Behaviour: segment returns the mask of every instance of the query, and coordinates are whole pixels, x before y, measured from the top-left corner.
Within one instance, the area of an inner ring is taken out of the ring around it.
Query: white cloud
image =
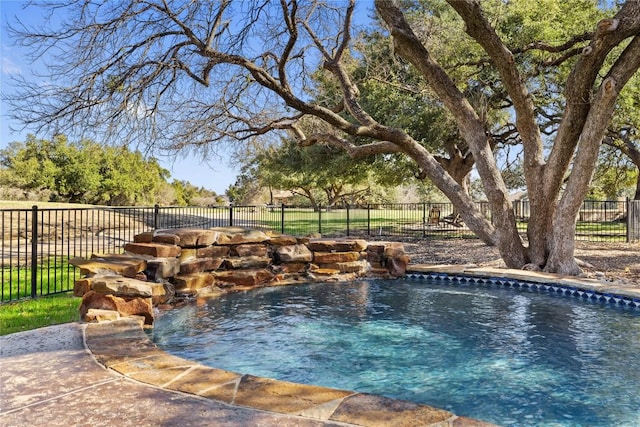
[[[10,46],[5,43],[0,44],[1,59],[1,70],[2,74],[7,75],[14,75],[22,73],[22,68],[19,62],[18,58],[15,57],[16,50]],[[5,34],[1,35],[4,37]]]
[[[19,74],[22,72],[21,67],[13,61],[13,59],[3,54],[1,59],[2,63],[2,74],[12,75]]]

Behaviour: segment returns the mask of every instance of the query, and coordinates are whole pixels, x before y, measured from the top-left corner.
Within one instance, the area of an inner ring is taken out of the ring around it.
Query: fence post
[[[159,216],[159,206],[160,205],[156,204],[154,206],[154,223],[153,221],[154,226],[154,230],[157,230],[158,228]]]
[[[422,204],[423,209],[422,228],[422,237],[425,238],[426,236],[426,226],[427,222],[426,209],[426,204],[424,201]]]
[[[284,234],[285,232],[285,203],[282,203],[281,206],[281,233]]]
[[[371,225],[370,208],[370,204],[367,204],[367,235],[370,236],[371,234]]]
[[[31,253],[31,298],[36,298],[37,288],[37,258],[38,256],[37,251],[38,229],[38,209],[37,205],[32,205],[32,230]]]
[[[346,207],[346,228],[347,228],[346,232],[347,236],[350,236],[350,211],[349,204],[347,204]]]
[[[230,204],[229,207],[229,226],[232,227],[233,227],[233,204]]]
[[[638,200],[627,198],[626,206],[627,208],[627,242],[631,243],[640,241],[640,200]]]
[[[322,232],[322,214],[321,216],[322,209],[322,205],[320,204],[318,204],[318,232],[321,236]]]

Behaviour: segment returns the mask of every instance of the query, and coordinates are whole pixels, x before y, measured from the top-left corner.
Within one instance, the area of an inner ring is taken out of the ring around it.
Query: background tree
[[[605,145],[602,150],[603,167],[612,167],[619,168],[619,171],[608,171],[609,178],[616,176],[615,180],[609,180],[610,184],[616,184],[617,189],[625,185],[626,180],[635,178],[635,189],[630,196],[636,200],[640,200],[640,74],[636,73],[629,83],[628,88],[617,104],[615,113],[611,123],[607,129],[607,133],[603,141]],[[620,193],[619,191],[609,191],[609,195]]]
[[[375,158],[354,163],[352,159],[342,150],[331,146],[317,145],[301,151],[293,139],[284,139],[281,145],[260,150],[249,161],[255,164],[255,176],[263,186],[275,189],[288,190],[305,199],[315,208],[320,204],[331,207],[340,204],[355,204],[364,200],[375,201],[375,195],[381,193],[379,189],[382,183],[399,185],[402,176],[377,173]]]
[[[227,189],[226,194],[230,202],[237,205],[250,205],[256,203],[256,200],[263,188],[259,180],[257,173],[257,169],[255,164],[248,162],[242,166],[234,184]]]
[[[170,186],[174,192],[170,204],[182,206],[211,206],[222,205],[226,203],[226,200],[212,191],[202,187],[198,187],[185,180],[173,180]]]
[[[442,166],[432,152],[406,130],[386,123],[384,117],[375,117],[360,103],[360,90],[349,67],[349,57],[355,57],[352,35],[355,2],[231,2],[133,1],[98,3],[87,1],[67,5],[70,14],[55,30],[16,28],[13,35],[34,48],[34,54],[62,52],[50,68],[49,79],[60,84],[43,87],[24,80],[22,93],[11,99],[14,114],[26,124],[75,127],[111,131],[112,137],[129,138],[135,133],[141,140],[173,149],[186,145],[207,146],[214,141],[246,141],[275,131],[290,130],[305,147],[321,143],[341,147],[353,158],[398,154],[408,157],[454,204],[467,224],[484,242],[497,245],[508,267],[531,267],[572,274],[580,271],[573,257],[575,220],[595,167],[597,153],[621,91],[640,65],[640,1],[630,0],[617,5],[598,23],[593,14],[573,12],[598,10],[596,2],[575,1],[535,3],[522,0],[509,2],[461,0],[413,2],[375,1],[375,8],[387,28],[381,32],[393,42],[393,51],[424,80],[451,117],[473,158],[492,212],[493,222],[487,221],[462,186]],[[513,128],[522,147],[524,171],[531,208],[527,247],[518,233],[513,207],[495,158],[496,141],[483,111],[474,100],[476,86],[505,96]],[[459,30],[469,35],[459,53],[469,58],[457,68],[476,67],[476,77],[463,80],[458,72],[448,70],[437,60],[453,32],[423,31],[423,21],[410,20],[413,13],[454,15]],[[338,104],[313,98],[318,66],[337,83],[341,94]],[[329,125],[332,132],[306,131],[295,124],[309,115]],[[539,41],[536,28],[551,18],[556,33]],[[557,25],[570,19],[575,25]],[[542,97],[549,91],[561,96]]]
[[[109,205],[147,205],[159,202],[170,175],[154,158],[145,159],[139,151],[131,151],[125,147],[106,147],[89,140],[83,140],[77,143],[69,142],[64,135],[57,135],[51,140],[38,139],[30,134],[24,143],[18,142],[11,143],[6,149],[0,150],[0,185],[21,189],[26,192],[47,190],[52,201]],[[175,189],[171,200],[162,200],[169,204],[192,204],[199,198],[217,198],[214,192],[198,188],[185,181],[175,181],[172,185]]]
[[[620,146],[620,148],[610,146],[610,144],[615,144],[620,142],[611,141],[602,146],[600,159],[594,173],[594,177],[591,186],[588,197],[593,200],[617,200],[622,197],[627,197],[638,200],[638,190],[640,162],[640,145],[629,144],[628,148],[626,144]]]
[[[181,206],[187,206],[191,205],[191,201],[198,195],[198,188],[186,181],[182,180],[175,180],[170,184],[174,191],[175,204]]]
[[[56,201],[67,201],[73,203],[89,203],[88,200],[95,198],[100,189],[101,183],[100,164],[103,159],[102,149],[94,143],[85,140],[75,144],[69,143],[65,135],[57,135],[51,140],[37,140],[33,135],[29,135],[24,143],[15,142],[10,144],[8,148],[0,151],[0,162],[5,172],[2,185],[19,188],[25,191],[40,191],[45,189],[50,190],[51,197]]]
[[[150,205],[157,202],[157,195],[170,175],[168,171],[160,166],[155,158],[145,159],[139,151],[132,152],[125,147],[106,147],[103,152],[103,159],[97,164],[100,165],[101,184],[95,196],[87,202],[92,203],[121,206],[128,205]]]
[[[19,188],[26,191],[31,190],[37,191],[55,188],[56,184],[56,176],[58,172],[58,167],[52,158],[54,158],[55,147],[62,143],[66,144],[66,139],[59,135],[54,138],[55,141],[37,140],[33,135],[29,135],[24,143],[14,142],[10,143],[8,147],[0,151],[0,164],[2,168],[2,185]]]

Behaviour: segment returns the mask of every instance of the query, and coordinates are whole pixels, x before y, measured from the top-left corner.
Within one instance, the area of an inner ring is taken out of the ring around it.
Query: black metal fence
[[[0,252],[1,264],[1,277],[0,302],[71,291],[78,272],[68,264],[69,259],[103,253],[120,253],[125,243],[132,241],[135,234],[156,229],[187,227],[207,228],[226,226],[271,230],[296,235],[316,233],[329,237],[343,236],[412,237],[425,239],[460,238],[473,238],[473,234],[463,223],[450,203],[425,203],[404,204],[374,204],[338,207],[254,206],[190,207],[128,207],[60,208],[2,209],[0,223],[2,232]],[[640,201],[586,201],[580,211],[576,228],[576,239],[592,241],[640,241]],[[515,203],[519,230],[525,232],[530,209],[526,201]],[[479,208],[490,220],[492,215],[486,203],[478,203]]]

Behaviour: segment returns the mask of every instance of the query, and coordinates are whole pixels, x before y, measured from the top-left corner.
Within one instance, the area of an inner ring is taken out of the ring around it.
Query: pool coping
[[[315,420],[345,426],[352,425],[376,427],[391,426],[432,426],[489,427],[495,424],[458,416],[446,410],[376,395],[289,382],[226,371],[168,354],[151,341],[138,320],[126,317],[112,322],[86,324],[84,331],[85,346],[97,362],[106,368],[129,379],[161,389],[213,400],[230,405]],[[640,289],[591,279],[528,271],[494,268],[446,265],[410,265],[405,278],[415,279],[430,278],[477,283],[487,283],[516,288],[529,288],[640,308]]]
[[[406,277],[414,279],[430,278],[460,282],[466,282],[478,284],[493,284],[501,286],[554,293],[586,299],[592,301],[598,301],[631,307],[640,308],[640,288],[613,282],[605,282],[596,279],[561,275],[550,273],[522,270],[499,268],[454,265],[417,265],[408,267]]]

